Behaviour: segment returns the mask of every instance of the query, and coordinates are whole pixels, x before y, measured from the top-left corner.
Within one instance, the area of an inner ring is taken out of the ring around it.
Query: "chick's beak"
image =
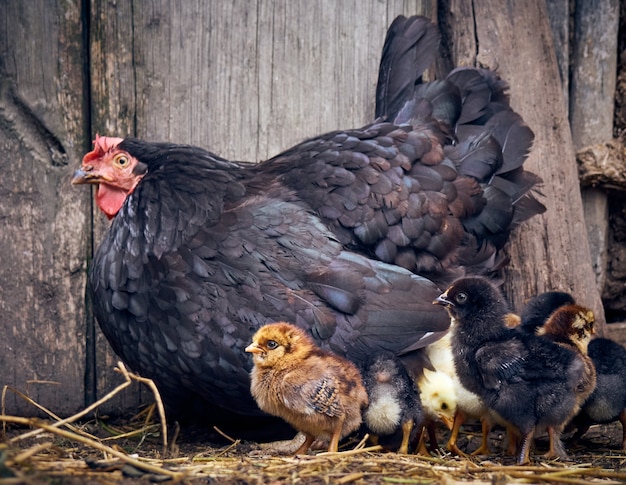
[[[445,307],[447,307],[454,306],[452,301],[448,299],[448,297],[447,293],[443,293],[435,299],[432,303],[436,305],[441,305]]]
[[[245,351],[251,353],[255,354],[259,354],[263,353],[263,350],[255,343],[253,343],[251,344],[245,348]]]
[[[452,430],[454,425],[454,419],[448,416],[441,414],[440,413],[439,418],[449,430]]]

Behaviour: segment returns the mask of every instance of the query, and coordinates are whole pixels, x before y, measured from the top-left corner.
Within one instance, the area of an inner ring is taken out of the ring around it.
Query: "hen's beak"
[[[448,297],[447,293],[443,293],[443,294],[436,298],[432,303],[436,305],[441,305],[445,307],[455,306],[454,305],[452,301],[448,299]]]
[[[255,354],[259,354],[263,353],[263,350],[255,343],[253,343],[251,344],[245,348],[245,351],[251,353]]]
[[[99,181],[101,177],[98,174],[91,172],[88,168],[82,167],[77,170],[74,173],[71,183],[73,185],[83,184],[96,183]]]

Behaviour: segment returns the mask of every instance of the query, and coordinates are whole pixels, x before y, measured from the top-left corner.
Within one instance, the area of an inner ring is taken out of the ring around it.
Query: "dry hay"
[[[507,483],[601,484],[624,483],[626,479],[626,455],[616,450],[574,455],[576,460],[569,463],[537,460],[535,466],[510,466],[511,458],[492,457],[487,461],[476,458],[461,458],[442,453],[438,458],[380,452],[380,447],[367,447],[365,439],[348,445],[345,451],[293,457],[270,454],[250,444],[231,439],[227,446],[216,448],[200,443],[176,444],[176,435],[168,442],[166,421],[160,398],[152,383],[129,372],[120,363],[117,370],[125,377],[125,382],[92,406],[73,416],[63,420],[17,391],[4,387],[3,402],[7,391],[13,391],[50,416],[51,420],[7,416],[2,409],[3,439],[0,445],[0,484],[77,483],[215,483],[260,484],[307,483],[320,484],[377,483],[381,484],[478,483],[502,484]],[[114,428],[104,423],[91,420],[79,425],[72,425],[124,388],[138,382],[152,386],[157,403],[123,426]],[[159,415],[158,423],[154,421],[155,408]],[[110,436],[96,436],[98,430]],[[24,427],[32,428],[25,432]]]

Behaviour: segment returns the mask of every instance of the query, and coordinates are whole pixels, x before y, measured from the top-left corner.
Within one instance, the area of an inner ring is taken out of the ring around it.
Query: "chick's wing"
[[[285,406],[297,412],[308,414],[320,413],[332,417],[340,416],[343,412],[339,397],[339,390],[333,377],[324,376],[319,378],[312,378],[304,382],[300,385],[295,386],[292,393],[284,399]]]
[[[556,344],[544,338],[526,334],[518,335],[511,331],[509,338],[495,342],[491,342],[480,347],[475,354],[481,376],[486,387],[497,390],[504,383],[511,384],[523,381],[535,385],[549,385],[562,382],[576,382],[580,380],[584,365],[571,350]]]
[[[476,353],[476,359],[484,386],[490,389],[496,390],[500,388],[504,382],[509,383],[519,382],[524,379],[524,370],[527,365],[529,352],[525,345],[517,339],[513,339],[502,342],[494,342],[486,344],[479,348]]]

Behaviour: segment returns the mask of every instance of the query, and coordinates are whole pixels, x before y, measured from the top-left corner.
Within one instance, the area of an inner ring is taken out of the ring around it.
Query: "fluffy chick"
[[[623,430],[621,446],[622,450],[626,451],[626,348],[607,338],[595,338],[589,343],[588,354],[595,366],[597,375],[597,381],[595,390],[584,404],[578,415],[573,419],[572,424],[577,428],[573,438],[577,440],[584,435],[591,425],[608,423],[619,420]]]
[[[450,428],[451,432],[448,442],[446,446],[448,450],[460,456],[466,455],[457,447],[457,441],[461,426],[468,419],[480,419],[483,425],[481,446],[472,454],[489,454],[488,436],[491,426],[487,415],[488,409],[481,398],[475,393],[470,391],[461,383],[455,367],[451,339],[451,332],[447,332],[442,338],[426,347],[426,354],[435,371],[448,375],[453,389],[453,393],[448,393],[448,402],[444,411],[439,413],[439,418]],[[448,416],[451,411],[451,403],[454,407],[451,422]],[[440,374],[430,377],[440,379]],[[451,398],[452,394],[454,398],[453,404]],[[446,385],[445,380],[441,385]]]
[[[576,403],[566,422],[570,421],[578,412],[585,401],[590,397],[596,386],[596,369],[588,353],[588,346],[594,333],[595,318],[592,310],[574,304],[562,306],[552,313],[545,324],[537,330],[537,335],[544,336],[559,344],[576,352],[584,365],[584,372],[574,390],[574,394],[576,398]],[[548,431],[550,439],[550,448],[546,457],[565,457],[565,452],[561,447],[561,441],[560,436],[562,432],[563,426],[558,427],[549,427]]]
[[[363,381],[370,401],[363,414],[363,421],[368,431],[377,438],[377,442],[386,449],[394,449],[401,453],[408,453],[410,443],[414,440],[416,433],[421,432],[424,422],[424,414],[418,392],[414,382],[400,359],[390,352],[376,352],[363,367]]]
[[[554,291],[548,291],[535,296],[529,299],[526,303],[520,315],[520,322],[519,329],[529,333],[535,333],[548,319],[554,311],[563,306],[567,305],[576,304],[572,295],[566,292]]]
[[[452,330],[452,344],[456,369],[462,384],[471,391],[480,396],[488,407],[519,430],[523,438],[517,460],[518,464],[529,463],[530,446],[536,426],[561,426],[568,418],[576,405],[576,398],[573,391],[582,378],[585,366],[576,353],[545,338],[506,327],[505,319],[509,309],[500,291],[484,277],[466,277],[456,281],[433,303],[445,306],[453,320]]]
[[[312,339],[301,329],[284,321],[261,327],[253,337],[253,342],[244,350],[253,354],[254,366],[251,373],[251,392],[260,409],[272,415],[279,416],[307,437],[295,454],[305,453],[316,438],[330,439],[328,451],[337,452],[339,440],[358,429],[362,421],[361,412],[369,402],[359,371],[352,362],[317,347]]]
[[[452,429],[457,406],[456,399],[455,385],[451,377],[446,373],[436,370],[424,369],[417,382],[423,409],[425,416],[425,425],[428,432],[429,440],[429,450],[434,453],[438,448],[438,441],[436,435],[436,423],[441,422],[446,425],[449,429]]]

